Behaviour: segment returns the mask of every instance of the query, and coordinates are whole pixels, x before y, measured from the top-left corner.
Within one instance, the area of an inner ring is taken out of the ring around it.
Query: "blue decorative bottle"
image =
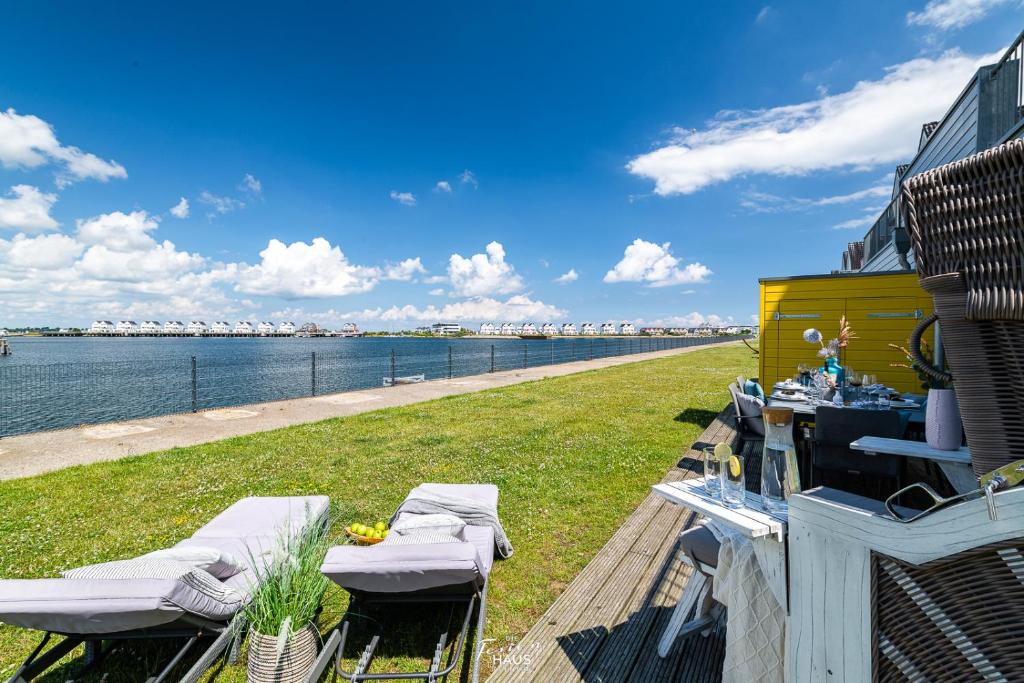
[[[844,385],[845,379],[845,370],[838,362],[837,358],[833,357],[826,357],[824,365],[821,369],[823,373],[827,373],[835,377],[836,385],[840,387]]]

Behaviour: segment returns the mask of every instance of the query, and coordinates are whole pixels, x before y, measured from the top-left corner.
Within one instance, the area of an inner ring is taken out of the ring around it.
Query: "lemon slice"
[[[731,449],[727,443],[718,443],[714,449],[714,454],[717,460],[724,462],[733,456]]]
[[[729,457],[729,470],[732,477],[738,478],[741,473],[741,468],[739,458],[733,455]]]

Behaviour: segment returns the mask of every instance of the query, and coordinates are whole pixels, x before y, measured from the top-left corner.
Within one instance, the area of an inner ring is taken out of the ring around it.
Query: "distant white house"
[[[126,335],[137,334],[139,330],[139,326],[135,321],[127,320],[122,320],[117,323],[115,332],[119,334]]]
[[[351,322],[347,322],[342,325],[340,332],[345,335],[357,335],[361,333],[357,324]]]
[[[265,322],[260,322],[257,326],[257,333],[262,336],[265,336],[274,333],[275,327],[273,323],[264,321]]]
[[[714,328],[708,323],[704,323],[693,330],[697,335],[702,336],[713,336],[715,332]]]
[[[446,323],[440,322],[432,325],[431,330],[433,334],[437,335],[446,336],[458,334],[462,331],[461,325],[454,323]]]
[[[541,333],[549,336],[558,334],[558,328],[555,324],[551,323],[545,323],[541,328]]]
[[[185,328],[184,324],[179,321],[169,321],[164,323],[163,329],[163,333],[168,334],[180,334],[184,332]]]
[[[574,323],[564,323],[561,328],[561,334],[567,336],[574,336],[578,334],[577,328]]]
[[[538,334],[535,324],[531,323],[525,323],[520,329],[519,334],[526,335],[534,335]]]
[[[652,326],[654,327],[645,327],[641,329],[641,332],[648,335],[655,335],[657,336],[665,334],[665,327]]]
[[[491,323],[484,323],[480,326],[479,333],[481,335],[493,335],[495,332],[495,326]]]
[[[281,334],[294,334],[296,330],[296,325],[292,322],[282,322],[277,328],[277,332]]]
[[[597,335],[597,329],[594,324],[589,322],[582,323],[580,330],[580,335]]]
[[[192,320],[186,328],[186,332],[193,335],[201,335],[207,333],[209,329],[208,325],[204,321]]]
[[[161,322],[150,320],[142,323],[139,329],[140,333],[145,334],[156,334],[160,332],[162,328]]]
[[[99,320],[94,322],[90,325],[89,332],[93,334],[111,334],[115,332],[115,325],[110,321]]]
[[[628,322],[622,322],[620,329],[620,333],[623,335],[636,335],[637,331],[635,327],[632,323]]]
[[[724,333],[730,335],[739,334],[741,329],[737,326],[729,326],[723,330]]]
[[[211,333],[216,334],[229,334],[231,331],[231,327],[229,322],[225,321],[215,321],[210,328]]]
[[[600,332],[603,335],[615,335],[617,331],[616,328],[616,324],[613,322],[606,322],[601,325]]]
[[[684,327],[671,327],[666,330],[668,334],[672,335],[689,336],[689,329]]]
[[[254,334],[254,329],[251,323],[244,321],[238,321],[235,325],[233,329],[233,334]]]
[[[0,328],[0,338],[8,336],[9,333],[8,333],[7,329],[3,328]]]
[[[499,333],[500,335],[513,336],[518,334],[516,325],[512,323],[502,323]]]

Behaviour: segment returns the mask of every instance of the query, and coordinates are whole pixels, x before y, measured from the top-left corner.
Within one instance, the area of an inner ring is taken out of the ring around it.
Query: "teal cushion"
[[[759,383],[753,380],[747,380],[744,385],[743,390],[746,395],[753,396],[763,401],[766,401],[766,397],[763,389]]]

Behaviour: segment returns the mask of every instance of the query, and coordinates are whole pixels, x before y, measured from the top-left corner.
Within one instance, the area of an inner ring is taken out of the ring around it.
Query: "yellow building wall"
[[[840,361],[842,365],[877,376],[879,381],[901,391],[922,392],[921,383],[914,372],[907,369],[890,367],[890,363],[905,362],[902,353],[888,347],[889,342],[904,346],[920,317],[929,315],[933,308],[932,298],[919,286],[917,273],[829,275],[760,281],[760,378],[767,391],[777,381],[793,376],[801,362],[818,367],[822,361],[815,355],[819,347],[803,341],[802,334],[805,329],[813,327],[821,331],[826,340],[837,336],[840,317],[845,314],[856,337],[843,352]],[[925,338],[933,343],[931,331]]]

